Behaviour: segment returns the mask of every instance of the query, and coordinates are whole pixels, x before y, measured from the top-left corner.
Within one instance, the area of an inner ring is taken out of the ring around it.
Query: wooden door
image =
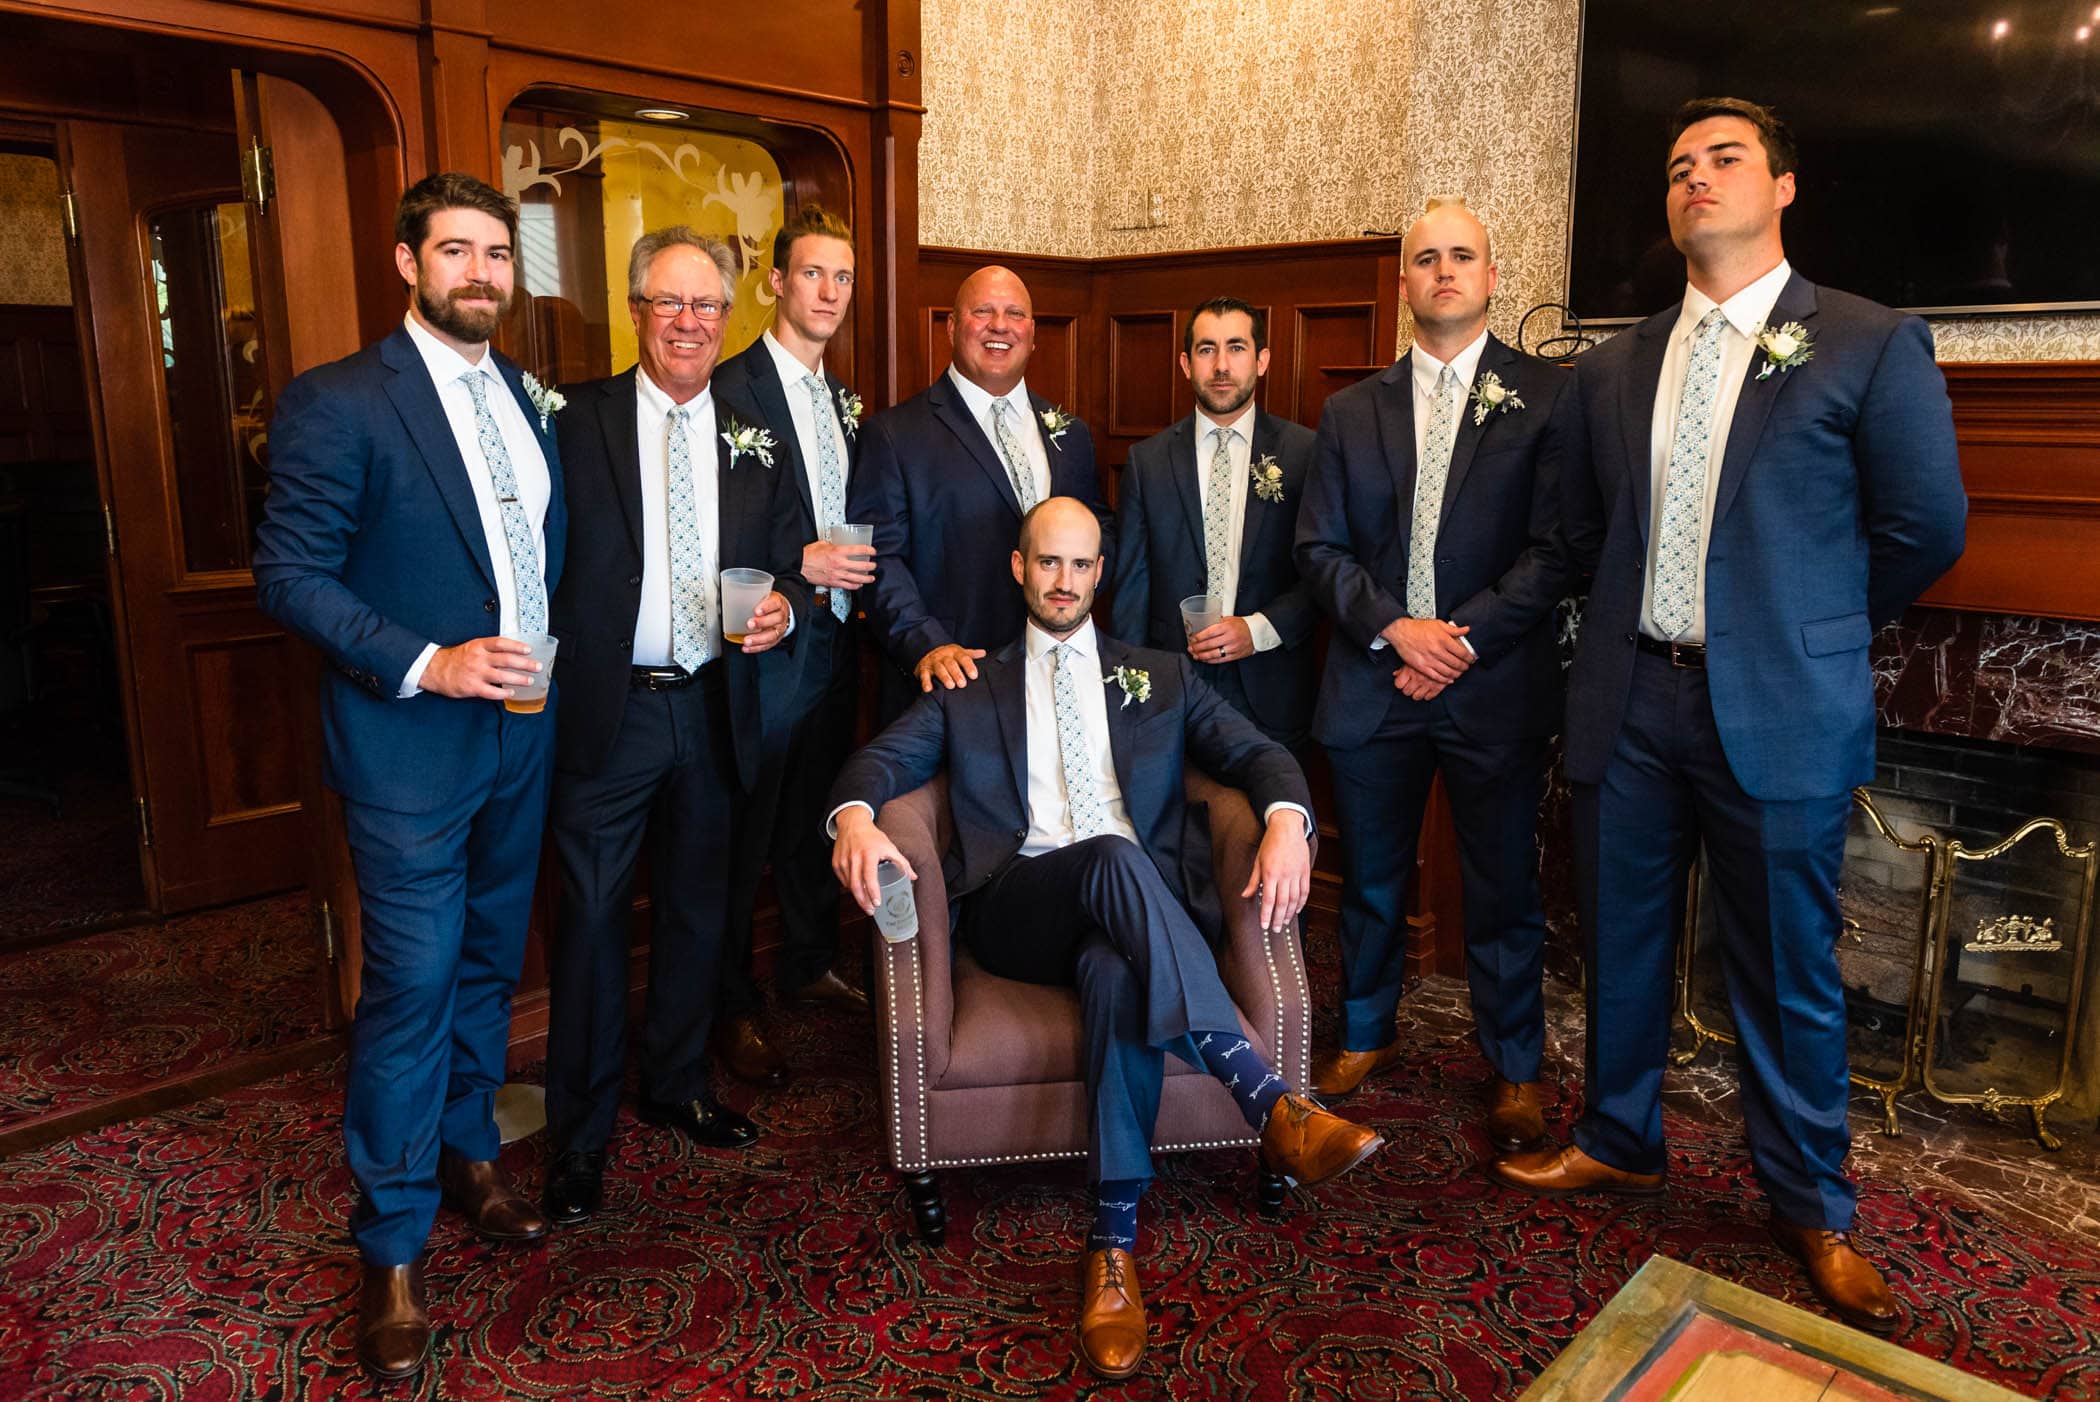
[[[124,610],[122,649],[130,661],[128,702],[142,782],[149,900],[164,914],[299,886],[306,880],[304,754],[314,705],[310,674],[282,629],[258,610],[249,562],[255,525],[267,487],[267,431],[274,384],[252,250],[258,231],[242,193],[238,152],[224,132],[68,121],[60,150],[78,221],[79,264],[91,335],[94,384]]]

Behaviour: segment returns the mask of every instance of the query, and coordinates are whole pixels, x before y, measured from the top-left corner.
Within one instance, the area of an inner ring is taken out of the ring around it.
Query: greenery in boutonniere
[[[1503,384],[1495,372],[1489,371],[1480,375],[1472,391],[1471,398],[1474,408],[1473,420],[1477,428],[1492,413],[1505,413],[1526,408],[1524,402],[1513,389]]]
[[[520,376],[527,397],[537,412],[542,434],[549,430],[551,417],[566,406],[566,399],[561,393],[545,385],[528,371]]]
[[[1039,418],[1049,443],[1057,447],[1061,438],[1072,426],[1076,421],[1075,417],[1057,405],[1039,412]]]
[[[1281,503],[1284,498],[1281,468],[1272,455],[1265,454],[1249,468],[1253,491],[1258,498],[1273,503]]]
[[[1122,706],[1126,707],[1134,701],[1141,704],[1148,700],[1151,694],[1151,685],[1148,671],[1133,667],[1117,665],[1109,675],[1103,678],[1104,683],[1113,682],[1120,686],[1124,694]]]
[[[842,387],[837,392],[837,405],[841,421],[849,438],[856,437],[863,412],[863,406],[860,396]]]
[[[772,451],[778,444],[770,430],[742,423],[729,416],[726,429],[721,436],[730,451],[729,467],[733,470],[741,456],[754,455],[768,470],[774,466]]]
[[[1776,328],[1768,326],[1757,334],[1756,342],[1766,358],[1755,379],[1763,381],[1776,371],[1788,372],[1813,358],[1813,342],[1805,327],[1800,322],[1788,322]]]

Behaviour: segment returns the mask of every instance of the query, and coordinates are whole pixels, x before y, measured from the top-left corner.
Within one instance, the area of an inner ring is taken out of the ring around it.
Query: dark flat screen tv
[[[1801,160],[1796,201],[1782,218],[1789,260],[1804,276],[1902,309],[1940,312],[2052,311],[2100,307],[2100,4],[2093,0],[2008,0],[1987,4],[1947,0],[1585,0],[1567,294],[1572,311],[1584,320],[1630,321],[1669,306],[1683,294],[1684,262],[1669,241],[1663,203],[1670,117],[1684,100],[1703,95],[1738,96],[1773,106],[1795,131]]]

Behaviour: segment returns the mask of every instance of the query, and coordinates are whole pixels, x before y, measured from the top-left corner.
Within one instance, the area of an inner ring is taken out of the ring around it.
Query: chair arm
[[[927,1158],[926,1093],[946,1069],[953,1015],[949,912],[942,861],[942,833],[947,821],[947,780],[942,776],[885,804],[876,821],[917,873],[914,892],[919,929],[914,938],[893,943],[875,934],[873,960],[879,1082],[892,1163],[905,1172],[922,1169]]]

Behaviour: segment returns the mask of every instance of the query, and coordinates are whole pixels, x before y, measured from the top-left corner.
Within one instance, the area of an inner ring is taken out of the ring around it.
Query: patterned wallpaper
[[[0,153],[0,302],[35,305],[70,305],[72,300],[63,233],[60,221],[57,168],[53,161],[39,157]]]
[[[1465,195],[1495,236],[1502,283],[1490,323],[1510,338],[1524,309],[1561,295],[1572,154],[1578,0],[1084,0],[926,0],[922,13],[927,114],[920,151],[922,243],[1083,256],[1331,237],[1402,226],[1430,195]],[[2100,314],[1935,320],[1943,360],[2100,360]],[[1148,189],[1167,194],[1167,225],[1125,232]]]

